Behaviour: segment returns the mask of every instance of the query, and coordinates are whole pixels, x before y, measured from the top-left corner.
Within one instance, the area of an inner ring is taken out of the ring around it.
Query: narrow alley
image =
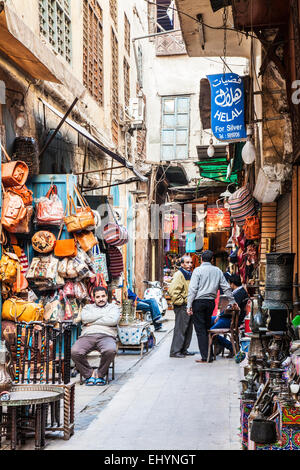
[[[204,450],[241,450],[241,444],[239,433],[239,383],[241,368],[233,359],[228,359],[218,356],[216,361],[210,364],[196,364],[195,360],[199,354],[182,359],[170,358],[169,354],[172,332],[171,330],[158,346],[132,368],[125,383],[104,409],[98,413],[94,408],[94,419],[88,426],[81,429],[75,426],[76,434],[68,441],[57,439],[49,439],[46,450],[108,450],[119,449],[136,450],[145,449],[170,450],[175,449]],[[190,350],[197,352],[197,342],[194,334]],[[82,387],[81,395],[88,387]],[[116,357],[116,369],[118,362],[118,357]],[[109,389],[104,393],[109,393]]]

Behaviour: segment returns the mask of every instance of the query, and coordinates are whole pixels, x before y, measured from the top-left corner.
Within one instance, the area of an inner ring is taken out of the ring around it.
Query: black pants
[[[213,311],[215,307],[215,301],[207,299],[199,299],[193,301],[192,307],[193,313],[192,317],[193,319],[195,330],[197,336],[200,353],[203,360],[207,360],[208,354],[208,335],[207,331],[211,328],[211,318]]]

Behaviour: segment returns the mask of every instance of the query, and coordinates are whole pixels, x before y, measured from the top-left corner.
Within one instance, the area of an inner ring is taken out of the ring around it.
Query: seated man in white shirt
[[[87,386],[91,386],[95,385],[102,386],[106,384],[105,377],[109,367],[115,357],[116,349],[117,325],[119,321],[121,313],[117,305],[108,303],[108,295],[107,290],[103,287],[96,287],[94,290],[94,304],[87,304],[82,310],[81,316],[82,324],[82,332],[80,336],[73,346],[71,351],[71,355],[77,369],[84,378]],[[94,350],[98,350],[101,354],[100,364],[98,370],[94,372],[87,359],[87,354]]]

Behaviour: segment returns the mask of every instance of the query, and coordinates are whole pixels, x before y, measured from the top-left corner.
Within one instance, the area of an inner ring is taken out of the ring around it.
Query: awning
[[[199,161],[194,163],[198,166],[200,175],[203,178],[208,178],[212,180],[229,184],[230,183],[238,183],[238,173],[241,169],[235,164],[235,160],[238,160],[238,155],[241,151],[240,146],[235,152],[233,164],[229,172],[229,164],[227,155],[226,146],[215,146],[215,153],[214,157],[207,157],[207,146],[198,146],[197,149],[198,153]]]
[[[50,49],[41,40],[38,36],[34,34],[31,30],[15,12],[2,1],[0,1],[0,52],[4,53],[7,57],[33,78],[53,82],[67,86],[74,96],[79,97],[84,93],[85,89],[81,83],[76,79],[68,69]]]
[[[188,55],[192,57],[218,57],[223,55],[224,47],[224,38],[222,1],[200,0],[175,0],[176,8],[178,9],[179,19],[183,37]],[[228,29],[226,33],[226,57],[239,57],[250,58],[250,49],[251,41],[243,35],[235,31],[232,31],[233,19],[231,6],[228,7]],[[202,19],[203,25],[196,21],[197,17]]]
[[[108,149],[101,144],[98,139],[93,136],[84,128],[72,120],[68,118],[64,121],[84,137],[94,144],[98,148],[103,152],[111,157],[133,172],[140,180],[144,182],[148,181],[148,178],[143,175],[137,170],[133,166],[130,162],[120,155]],[[40,97],[40,100],[45,106],[62,119],[65,116],[61,112],[42,99]]]

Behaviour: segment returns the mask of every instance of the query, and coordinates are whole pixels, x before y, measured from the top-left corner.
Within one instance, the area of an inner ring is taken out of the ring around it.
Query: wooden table
[[[22,439],[22,429],[18,428],[18,419],[19,413],[22,407],[35,405],[35,450],[41,450],[45,445],[45,432],[48,404],[59,401],[63,396],[63,391],[45,391],[39,390],[35,391],[31,390],[26,390],[24,386],[23,390],[13,388],[10,394],[10,400],[4,401],[0,401],[0,426],[2,422],[2,408],[6,406],[8,407],[8,422],[6,423],[11,439],[11,449],[15,450],[18,443],[18,433],[21,434],[21,441]]]

